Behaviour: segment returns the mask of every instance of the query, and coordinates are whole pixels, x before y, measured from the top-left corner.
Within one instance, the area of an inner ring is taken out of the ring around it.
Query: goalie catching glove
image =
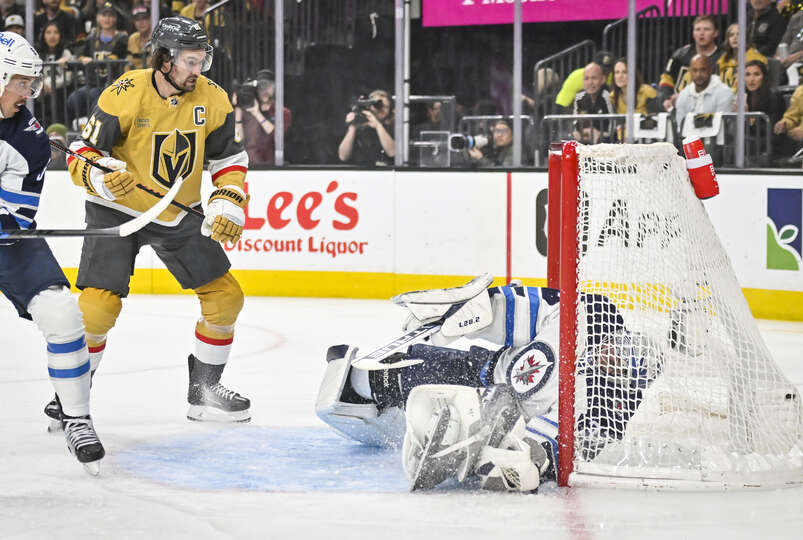
[[[125,196],[135,189],[135,178],[130,172],[126,170],[126,163],[122,161],[109,157],[103,157],[96,160],[95,163],[108,169],[112,169],[112,172],[107,173],[100,169],[87,164],[84,165],[89,168],[89,187],[96,193],[103,198],[112,201]]]
[[[245,220],[245,214],[244,209],[248,202],[249,196],[236,186],[228,185],[217,189],[211,194],[206,211],[206,216],[201,226],[201,233],[206,236],[210,236],[212,240],[223,243],[236,243],[241,236]]]

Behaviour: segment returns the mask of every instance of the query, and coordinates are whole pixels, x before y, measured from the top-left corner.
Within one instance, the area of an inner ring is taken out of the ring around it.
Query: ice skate
[[[223,386],[219,381],[224,365],[217,365],[205,364],[197,360],[194,355],[189,355],[188,361],[190,380],[188,392],[188,401],[190,405],[187,415],[187,419],[195,421],[239,422],[250,422],[250,400]]]
[[[57,396],[54,397],[44,408],[44,412],[50,421],[47,429],[49,433],[61,432],[63,430],[61,421],[62,409]]]
[[[97,477],[100,473],[100,461],[105,455],[105,451],[94,429],[92,420],[89,415],[76,417],[62,415],[61,422],[68,448],[89,474]]]

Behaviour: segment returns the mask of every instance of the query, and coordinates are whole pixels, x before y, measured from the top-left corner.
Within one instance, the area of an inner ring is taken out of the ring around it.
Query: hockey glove
[[[96,167],[92,167],[89,172],[89,179],[91,187],[100,196],[108,200],[114,200],[125,196],[135,189],[135,180],[133,175],[125,169],[127,163],[110,157],[104,157],[96,160],[97,164],[113,170],[111,173],[106,173]]]
[[[206,211],[206,216],[201,226],[201,233],[206,236],[210,236],[213,240],[223,243],[236,243],[241,236],[245,219],[244,209],[248,202],[249,196],[243,193],[241,189],[235,186],[228,185],[218,188],[211,194]]]

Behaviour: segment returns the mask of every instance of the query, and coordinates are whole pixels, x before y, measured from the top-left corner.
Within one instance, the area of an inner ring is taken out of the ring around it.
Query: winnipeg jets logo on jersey
[[[27,127],[23,130],[27,132],[33,131],[36,134],[41,134],[44,130],[40,123],[36,119],[32,117],[29,121]]]
[[[542,388],[550,378],[555,367],[555,360],[554,351],[544,342],[534,342],[527,346],[514,357],[507,369],[507,380],[514,390],[524,398],[528,397]]]
[[[197,141],[197,131],[181,131],[177,129],[168,133],[153,133],[153,140],[151,174],[154,180],[166,187],[171,187],[179,175],[186,179],[192,174],[196,157]]]

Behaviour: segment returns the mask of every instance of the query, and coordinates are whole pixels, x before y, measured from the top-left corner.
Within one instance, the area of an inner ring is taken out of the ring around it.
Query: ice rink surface
[[[193,349],[193,328],[200,309],[192,296],[135,296],[125,300],[123,311],[109,338],[105,356],[93,388],[92,405],[96,428],[107,450],[99,479],[88,476],[66,449],[62,434],[48,434],[42,408],[54,394],[47,377],[44,341],[33,324],[18,318],[7,300],[0,303],[0,388],[3,416],[0,429],[0,539],[167,538],[171,539],[282,538],[371,539],[574,539],[755,539],[800,538],[803,533],[803,488],[772,491],[697,493],[545,488],[538,494],[523,496],[448,490],[409,494],[398,453],[365,448],[337,437],[318,420],[313,410],[328,345],[353,342],[368,350],[398,335],[405,312],[388,302],[324,299],[248,298],[240,317],[232,357],[221,382],[252,399],[252,423],[233,426],[193,423],[186,420],[187,356]],[[803,323],[759,321],[762,333],[777,362],[798,387],[803,389]]]

